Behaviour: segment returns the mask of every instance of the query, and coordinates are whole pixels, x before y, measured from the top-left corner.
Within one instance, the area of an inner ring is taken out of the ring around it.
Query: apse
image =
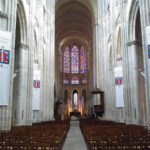
[[[60,5],[58,1],[58,6],[56,6],[56,15],[55,22],[56,26],[55,33],[55,58],[56,86],[56,102],[59,98],[63,102],[65,98],[64,91],[67,90],[69,98],[69,105],[68,112],[64,113],[69,115],[69,113],[75,110],[82,114],[82,92],[85,88],[85,93],[90,94],[90,89],[92,72],[93,52],[93,29],[92,16],[90,11],[88,7],[81,2],[72,0],[67,2],[65,1]],[[76,109],[74,109],[74,95],[72,95],[75,89],[78,94],[78,99]],[[88,103],[86,103],[84,109],[88,109]],[[64,103],[64,108],[68,107]],[[86,95],[85,95],[87,97],[91,97]],[[89,112],[87,111],[85,110],[85,112]]]

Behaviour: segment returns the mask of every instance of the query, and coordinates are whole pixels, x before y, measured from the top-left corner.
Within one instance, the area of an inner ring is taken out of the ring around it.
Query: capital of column
[[[128,48],[129,47],[135,45],[143,46],[142,45],[142,43],[140,41],[136,40],[132,41],[131,41],[127,43]]]
[[[0,16],[4,18],[8,18],[8,14],[0,11]]]
[[[29,48],[29,45],[22,43],[17,43],[15,48],[22,48],[26,50],[30,49]]]

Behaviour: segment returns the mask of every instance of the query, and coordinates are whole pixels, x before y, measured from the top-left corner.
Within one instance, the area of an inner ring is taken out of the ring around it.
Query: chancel
[[[32,0],[0,0],[0,150],[5,150],[10,149],[19,150],[23,149],[30,150],[44,149],[49,150],[104,149],[150,149],[150,10],[150,4],[149,0]]]

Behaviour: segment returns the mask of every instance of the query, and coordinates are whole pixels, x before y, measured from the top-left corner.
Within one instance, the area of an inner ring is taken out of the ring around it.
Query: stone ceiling
[[[78,40],[82,38],[82,40],[88,41],[89,45],[92,45],[93,35],[92,20],[92,16],[90,13],[89,9],[84,5],[77,1],[70,1],[68,2],[63,4],[58,8],[56,10],[56,45],[59,45],[63,40],[65,43],[65,38],[69,37],[70,36],[75,38],[73,39],[78,39]]]

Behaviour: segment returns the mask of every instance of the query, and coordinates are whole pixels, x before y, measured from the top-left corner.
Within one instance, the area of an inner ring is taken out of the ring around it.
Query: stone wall
[[[55,28],[54,24],[55,12],[55,1],[37,0],[32,1],[26,0],[14,0],[10,1],[4,0],[0,2],[5,4],[5,6],[1,8],[0,15],[0,30],[12,32],[12,44],[13,54],[11,58],[13,62],[11,68],[11,88],[9,92],[10,95],[9,104],[8,106],[0,106],[0,117],[1,121],[0,126],[0,130],[6,130],[11,128],[11,126],[22,125],[30,125],[34,122],[38,122],[53,119],[54,101],[54,82],[55,78],[54,73],[55,68],[54,59],[54,46]],[[33,88],[33,73],[35,69],[41,70],[41,74],[40,103],[40,110],[34,111],[32,109],[32,100],[33,96],[32,92]]]
[[[98,22],[97,26],[96,33],[98,33],[96,43],[96,53],[98,53],[96,60],[98,65],[96,75],[97,73],[97,84],[99,88],[105,91],[105,111],[104,119],[112,120],[134,124],[149,125],[150,121],[149,120],[149,83],[148,85],[149,77],[148,72],[149,68],[147,66],[148,61],[146,39],[145,40],[146,35],[145,30],[149,23],[149,1],[147,0],[144,1],[124,0],[119,1],[115,0],[111,1],[108,0],[104,1],[98,1]],[[123,82],[124,90],[123,88],[125,107],[123,108],[116,108],[115,93],[114,67],[121,66],[123,67]],[[139,39],[137,35],[140,29],[141,28],[141,34],[142,39]],[[142,26],[140,28],[140,21]],[[139,10],[139,16],[137,15]]]
[[[147,50],[146,33],[146,26],[149,26],[150,22],[149,9],[150,11],[150,4],[149,0],[93,0],[95,1],[87,0],[76,0],[88,8],[92,16],[93,30],[93,64],[91,78],[91,89],[97,87],[105,92],[105,112],[103,119],[111,120],[128,123],[146,125],[150,126],[150,73]],[[56,93],[61,90],[62,86],[59,87],[60,80],[58,68],[54,69],[59,65],[55,65],[55,15],[55,3],[58,1],[52,0],[2,0],[0,3],[0,30],[12,32],[12,52],[11,81],[10,83],[11,87],[9,93],[10,97],[8,106],[0,106],[0,130],[6,130],[10,129],[12,125],[30,125],[34,122],[39,122],[53,119],[54,107],[54,84],[56,81]],[[115,84],[114,79],[114,68],[118,66],[123,66],[123,87],[125,107],[123,108],[116,108]],[[33,73],[35,69],[41,70],[40,110],[34,111],[32,109],[32,103],[33,77]],[[92,105],[91,99],[96,99],[90,95],[89,97],[90,101],[89,104]],[[69,0],[64,0],[64,2],[69,2]],[[55,95],[62,99],[60,95]],[[98,98],[94,102],[98,102]],[[59,49],[58,44],[57,47]]]

